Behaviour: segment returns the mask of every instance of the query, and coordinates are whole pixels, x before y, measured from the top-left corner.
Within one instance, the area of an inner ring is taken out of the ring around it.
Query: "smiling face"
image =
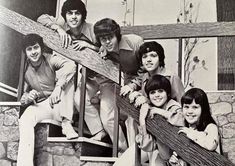
[[[79,27],[82,23],[82,17],[81,13],[77,10],[70,10],[66,12],[66,21],[69,27],[71,28],[75,28]]]
[[[38,44],[40,43],[37,43],[31,46],[26,47],[25,51],[26,53],[27,58],[29,59],[32,64],[36,64],[41,60],[42,54],[42,50],[40,45]]]
[[[119,43],[117,38],[115,34],[113,34],[115,33],[99,37],[100,42],[103,47],[109,52],[118,52],[118,43]]]
[[[161,89],[156,89],[158,90],[151,90],[149,93],[149,98],[152,104],[157,107],[163,107],[165,103],[166,103],[168,98],[167,93],[165,90]]]
[[[195,103],[195,100],[192,100],[194,101],[190,104],[183,104],[183,114],[186,121],[188,122],[189,126],[196,126],[198,123],[201,115],[202,109],[200,105]]]
[[[149,52],[145,53],[144,53],[142,57],[142,63],[145,69],[149,72],[151,72],[157,70],[159,66],[159,58],[158,54],[154,51]]]

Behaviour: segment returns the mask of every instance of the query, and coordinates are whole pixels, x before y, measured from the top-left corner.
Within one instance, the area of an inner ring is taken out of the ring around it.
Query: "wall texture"
[[[36,166],[61,166],[66,164],[66,166],[76,166],[79,164],[87,166],[94,165],[98,165],[107,166],[111,164],[105,163],[80,162],[79,157],[80,153],[80,149],[78,144],[65,143],[49,143],[46,141],[47,133],[47,124],[38,124],[35,131],[37,136],[36,135],[35,158]],[[219,127],[221,133],[222,143],[222,148],[225,155],[230,160],[235,164],[235,92],[209,92],[208,97],[211,104],[212,113]],[[18,115],[19,111],[18,108],[11,107],[0,107],[0,165],[9,166],[15,166],[16,164],[19,137],[18,124]]]

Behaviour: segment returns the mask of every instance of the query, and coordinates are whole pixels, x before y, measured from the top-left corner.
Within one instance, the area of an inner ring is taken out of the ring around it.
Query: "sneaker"
[[[68,140],[78,138],[79,135],[76,133],[72,126],[70,121],[63,121],[62,124],[62,132],[66,137]]]

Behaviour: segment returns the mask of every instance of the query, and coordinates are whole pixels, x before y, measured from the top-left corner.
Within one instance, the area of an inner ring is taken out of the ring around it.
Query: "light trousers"
[[[94,135],[104,129],[101,121],[98,108],[95,107],[90,101],[91,97],[93,97],[97,92],[99,87],[97,83],[96,85],[96,82],[89,80],[87,80],[86,85],[86,91],[85,108],[85,113],[84,118],[88,128],[90,131],[92,135]],[[80,101],[81,85],[79,84],[75,93],[74,102],[76,108],[79,112],[80,106]]]
[[[116,103],[116,102],[115,83],[109,82],[105,82],[100,85],[101,98],[100,105],[100,115],[103,126],[105,130],[109,135],[112,141],[113,141],[114,125],[114,115],[115,111],[119,111],[118,110]],[[119,140],[118,145],[119,143],[119,149],[124,150],[127,148],[127,144],[126,139],[121,127],[119,125]]]
[[[64,117],[70,120],[72,120],[73,112],[73,104],[74,90],[74,86],[73,81],[71,81],[62,92],[61,95],[61,101],[57,104],[54,105],[54,108],[51,108],[49,103],[49,99],[47,99],[39,103],[27,107],[23,114],[19,120],[19,127],[20,137],[18,153],[17,162],[17,166],[34,166],[33,157],[34,159],[34,152],[35,138],[34,127],[35,127],[37,123],[41,122],[43,120],[49,119],[53,119],[58,121],[62,121],[62,117]]]

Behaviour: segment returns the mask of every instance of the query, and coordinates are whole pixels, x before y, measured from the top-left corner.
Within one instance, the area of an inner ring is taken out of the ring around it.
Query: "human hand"
[[[155,107],[152,107],[151,109],[150,107],[149,116],[151,119],[155,117],[153,116],[156,114],[158,114],[158,112],[159,108]]]
[[[65,30],[58,26],[57,30],[56,30],[58,33],[62,42],[62,47],[66,49],[68,48],[68,46],[72,44],[72,38],[71,37]]]
[[[172,156],[170,157],[169,162],[171,166],[181,166],[180,163],[179,158],[178,160],[178,156],[176,152],[173,152]]]
[[[89,48],[90,45],[88,45],[90,44],[85,41],[81,40],[76,40],[72,42],[73,46],[73,48],[75,51],[79,50],[79,51],[85,48]]]
[[[102,59],[107,60],[108,58],[107,54],[107,50],[102,46],[99,48],[98,55],[100,55]]]
[[[127,94],[132,92],[135,90],[133,89],[128,85],[124,85],[126,86],[122,86],[120,91],[120,95],[123,96],[127,95]]]
[[[52,109],[54,106],[54,104],[56,104],[60,102],[61,100],[60,96],[61,98],[61,91],[62,91],[60,86],[56,86],[49,98],[49,103]]]
[[[187,134],[185,135],[190,139],[194,141],[197,137],[198,134],[197,131],[196,131],[192,128],[184,127],[180,127],[179,132],[178,130],[179,135],[181,133]]]
[[[135,92],[131,92],[129,95],[130,104],[131,103],[133,103],[138,96],[142,96],[142,93],[141,93],[137,91],[133,91]]]
[[[134,106],[137,107],[141,106],[143,104],[148,102],[148,100],[145,96],[141,95],[142,96],[137,96],[136,100],[135,101]]]
[[[145,121],[149,111],[149,104],[145,103],[147,104],[143,104],[140,109],[139,121],[140,125],[140,126],[145,125]]]
[[[20,104],[28,104],[32,102],[36,103],[35,102],[35,99],[39,96],[39,92],[36,91],[36,90],[32,90],[28,93],[24,93],[22,97],[21,98],[20,102],[22,103]]]

